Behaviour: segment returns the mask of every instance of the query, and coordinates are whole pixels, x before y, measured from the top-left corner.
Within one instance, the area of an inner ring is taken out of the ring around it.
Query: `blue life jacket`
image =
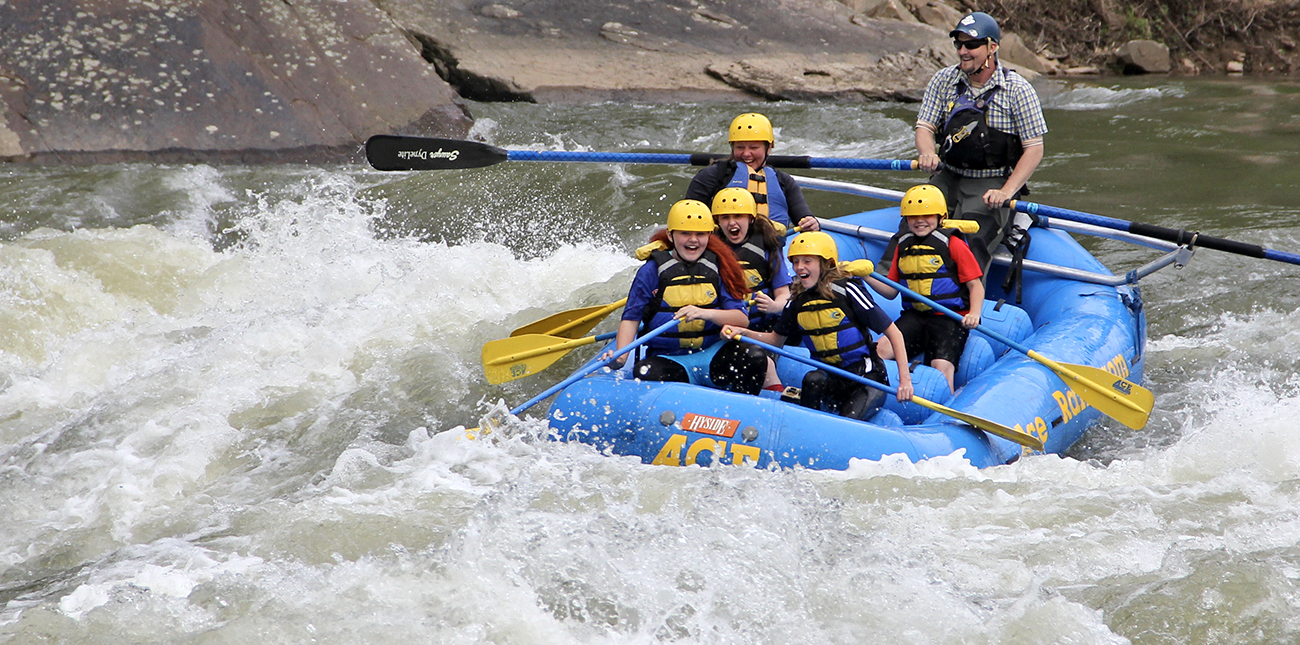
[[[789,228],[791,224],[786,197],[781,187],[775,169],[764,166],[762,174],[751,173],[745,163],[737,161],[735,173],[726,187],[738,187],[748,189],[754,196],[759,217],[764,216]]]

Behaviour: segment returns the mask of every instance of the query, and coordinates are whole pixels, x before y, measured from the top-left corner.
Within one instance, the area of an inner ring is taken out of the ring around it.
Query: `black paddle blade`
[[[376,135],[368,139],[365,147],[368,162],[377,170],[390,171],[463,169],[483,167],[506,161],[508,157],[506,150],[485,144],[471,141],[396,135]]]

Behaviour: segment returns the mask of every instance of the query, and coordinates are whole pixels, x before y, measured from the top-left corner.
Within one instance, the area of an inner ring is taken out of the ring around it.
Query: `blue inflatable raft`
[[[556,440],[584,442],[614,454],[638,456],[647,464],[678,465],[724,463],[845,470],[853,459],[876,460],[899,453],[914,461],[961,452],[975,467],[1011,463],[1031,449],[985,433],[948,416],[888,397],[886,407],[867,421],[852,420],[771,398],[743,395],[687,384],[638,381],[627,374],[603,369],[561,391],[550,408],[548,420]],[[989,297],[1008,300],[984,302],[983,325],[1056,361],[1097,367],[1135,382],[1141,383],[1146,322],[1136,286],[1138,271],[1118,279],[1062,229],[1035,227],[1023,274],[1023,304],[1016,306],[1000,289],[1006,270],[996,259],[987,281]],[[913,381],[918,395],[957,410],[1039,436],[1046,452],[1063,453],[1101,416],[1077,396],[1049,368],[976,331],[971,333],[958,369],[954,396],[937,370],[923,366],[913,368]],[[835,236],[842,260],[879,259],[889,234],[897,230],[900,215],[896,206],[830,221],[822,227]],[[784,384],[798,386],[809,366],[781,357],[777,368]],[[879,304],[896,318],[902,301],[874,296]],[[887,361],[893,383],[897,383],[894,362]],[[1172,253],[1160,266],[1173,262]]]

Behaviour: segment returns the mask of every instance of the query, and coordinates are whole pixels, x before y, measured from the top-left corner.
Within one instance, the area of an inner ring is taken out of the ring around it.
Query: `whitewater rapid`
[[[355,167],[128,166],[2,169],[0,201],[7,210],[0,261],[0,642],[196,643],[477,643],[1144,643],[1291,642],[1300,628],[1300,433],[1300,338],[1295,267],[1201,250],[1183,271],[1164,270],[1143,283],[1150,328],[1146,377],[1157,398],[1151,424],[1139,432],[1104,423],[1065,456],[1032,456],[1006,466],[977,471],[958,455],[913,464],[901,459],[856,463],[846,472],[657,467],[546,439],[541,406],[495,433],[470,440],[463,429],[535,395],[586,360],[582,349],[538,376],[489,387],[479,365],[482,344],[552,313],[621,299],[638,263],[631,257],[690,178],[690,168],[517,165],[464,173],[383,175]],[[1239,198],[1270,217],[1266,231],[1234,206],[1176,201],[1186,177],[1126,156],[1129,132],[1102,143],[1061,138],[1035,186],[1043,202],[1101,212],[1110,200],[1156,224],[1197,226],[1283,250],[1300,251],[1300,204],[1272,204],[1267,192]],[[507,147],[715,149],[734,106],[511,106],[481,106],[480,136]],[[773,104],[782,151],[827,156],[904,156],[910,149],[907,107]],[[1172,132],[1162,116],[1175,101],[1196,100],[1214,115],[1217,87],[1065,88],[1046,100],[1054,129],[1089,129],[1098,117]],[[1148,261],[1149,251],[1089,239],[1087,246],[1117,272]],[[880,205],[836,196],[809,196],[826,214]],[[1124,192],[1114,177],[1140,167],[1151,190]],[[1261,164],[1257,181],[1285,183],[1291,166]],[[888,176],[873,182],[896,190],[917,177]],[[1227,136],[1207,126],[1195,138]]]

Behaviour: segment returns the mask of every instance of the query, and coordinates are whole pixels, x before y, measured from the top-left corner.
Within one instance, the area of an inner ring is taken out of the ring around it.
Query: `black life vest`
[[[753,293],[763,292],[770,296],[774,295],[771,286],[772,273],[771,256],[764,246],[765,241],[762,233],[752,222],[749,236],[738,245],[731,247],[743,269],[747,285]],[[761,312],[756,304],[751,303],[748,309],[748,316],[752,322],[766,315]]]
[[[690,305],[713,309],[721,307],[721,291],[723,287],[716,254],[706,250],[698,260],[692,263],[682,262],[671,251],[654,251],[649,260],[656,262],[659,282],[653,299],[647,304],[643,318],[646,330],[654,329],[670,320],[680,308]],[[651,340],[648,346],[662,350],[699,350],[719,340],[720,326],[702,319],[681,323],[674,329]]]
[[[815,290],[802,291],[790,304],[796,314],[796,319],[801,330],[803,343],[809,350],[812,357],[835,366],[851,365],[860,360],[870,359],[873,366],[880,362],[864,325],[855,316],[844,285],[854,277],[831,282],[832,299],[827,300]]]
[[[971,170],[1004,169],[1009,173],[1023,154],[1023,145],[1019,136],[991,128],[987,123],[987,109],[1002,88],[996,85],[981,96],[972,98],[969,94],[969,86],[963,81],[958,83],[956,99],[948,105],[949,115],[940,136],[939,156],[946,165],[957,168]]]
[[[920,238],[909,232],[902,234],[897,243],[897,263],[902,282],[909,288],[948,308],[958,311],[967,311],[970,307],[969,289],[959,279],[956,263],[951,256],[949,235],[936,230]],[[904,298],[903,307],[923,312],[932,310],[930,306]],[[955,231],[950,235],[957,236],[962,235]]]

